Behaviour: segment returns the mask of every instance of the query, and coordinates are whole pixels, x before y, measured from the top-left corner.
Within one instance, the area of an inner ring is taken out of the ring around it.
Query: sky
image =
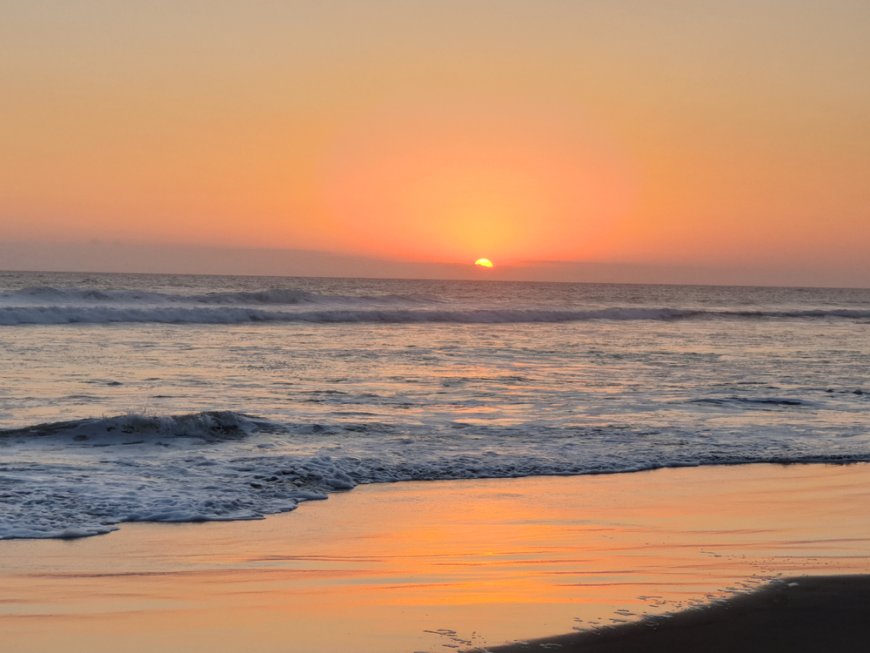
[[[0,269],[58,269],[363,276],[481,277],[562,280],[870,286],[870,3],[863,0],[651,1],[515,0],[152,1],[148,2],[2,0],[0,21]],[[485,256],[496,262],[492,271],[474,269],[473,260]]]

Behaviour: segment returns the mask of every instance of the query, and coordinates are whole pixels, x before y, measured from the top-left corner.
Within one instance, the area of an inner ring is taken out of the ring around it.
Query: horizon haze
[[[837,268],[807,271],[799,263],[789,266],[770,266],[722,267],[645,262],[521,261],[507,266],[496,261],[493,269],[482,269],[471,261],[463,263],[422,262],[306,250],[142,245],[119,243],[0,243],[0,271],[24,272],[117,273],[217,275],[454,280],[473,280],[590,283],[855,288],[870,288],[870,271],[844,264]]]

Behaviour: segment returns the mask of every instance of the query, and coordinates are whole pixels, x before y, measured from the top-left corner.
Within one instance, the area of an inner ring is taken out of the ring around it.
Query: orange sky
[[[845,285],[870,285],[870,84],[870,3],[763,1],[753,3],[520,1],[360,2],[174,3],[36,2],[11,0],[0,7],[0,87],[0,245],[119,242],[127,246],[199,246],[309,250],[430,264],[470,262],[483,255],[506,267],[555,262],[793,270],[796,284],[834,277]]]

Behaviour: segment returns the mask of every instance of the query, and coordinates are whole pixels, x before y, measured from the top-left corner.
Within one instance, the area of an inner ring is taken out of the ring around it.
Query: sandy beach
[[[618,475],[370,485],[260,521],[195,524],[126,524],[115,534],[69,541],[25,540],[0,542],[0,630],[5,648],[21,652],[68,651],[209,651],[406,652],[479,648],[634,622],[646,616],[677,612],[755,589],[779,577],[870,573],[870,524],[865,518],[870,482],[870,464],[843,466],[750,466],[677,469]]]
[[[689,651],[763,653],[831,651],[846,652],[866,650],[870,637],[870,576],[835,576],[831,577],[798,577],[779,580],[753,593],[736,597],[715,605],[686,611],[666,618],[571,635],[489,649],[493,653],[518,653],[556,649],[567,652],[610,653]]]

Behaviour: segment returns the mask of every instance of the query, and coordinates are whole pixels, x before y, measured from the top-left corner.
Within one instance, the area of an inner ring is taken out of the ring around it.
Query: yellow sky
[[[469,261],[483,255],[508,265],[531,261],[561,261],[750,266],[801,265],[810,272],[834,267],[870,279],[866,258],[870,238],[870,3],[856,1],[662,2],[499,1],[167,2],[10,1],[0,8],[0,242],[85,242],[95,239],[125,243],[307,249],[431,263]]]

